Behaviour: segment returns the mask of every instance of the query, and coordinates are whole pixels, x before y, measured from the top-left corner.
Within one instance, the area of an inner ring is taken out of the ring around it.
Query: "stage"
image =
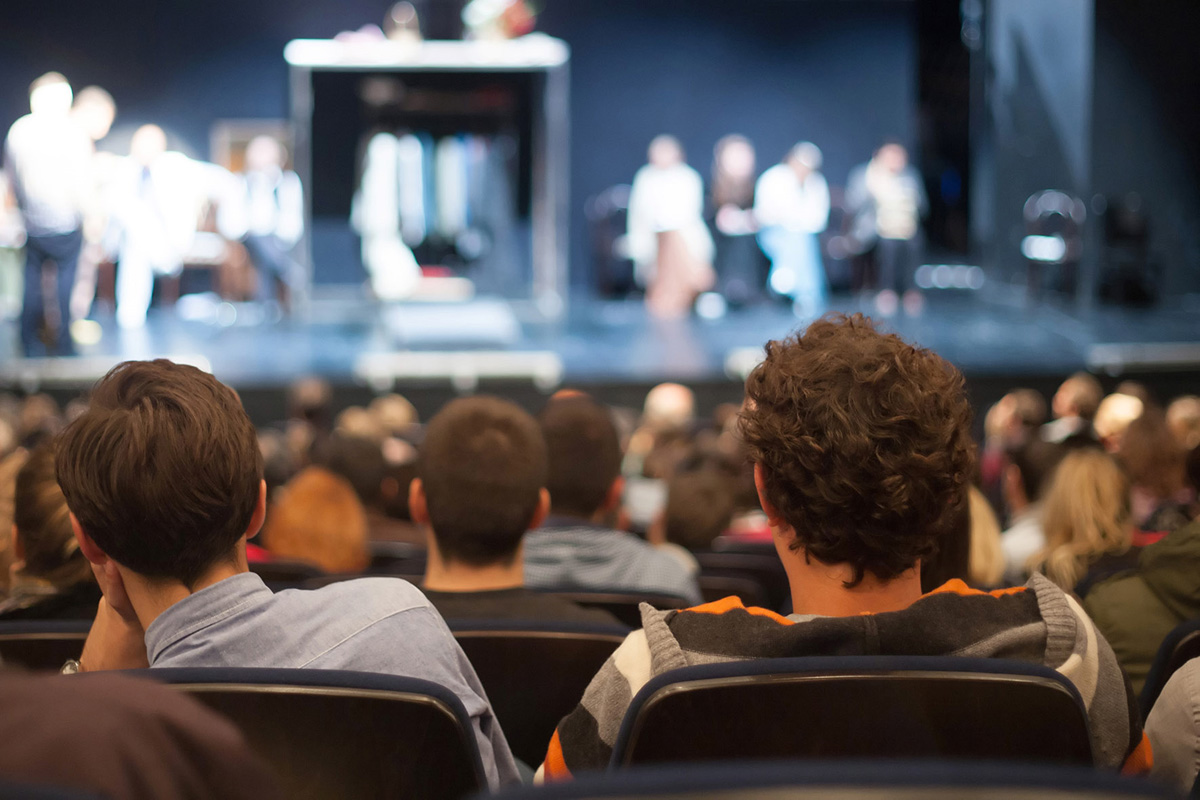
[[[435,405],[456,392],[494,391],[531,400],[562,386],[581,386],[616,401],[634,403],[646,386],[672,379],[701,387],[702,404],[738,399],[740,384],[767,339],[783,337],[804,323],[785,306],[769,304],[731,311],[719,319],[654,320],[639,301],[575,300],[562,322],[546,323],[527,305],[483,298],[459,304],[376,304],[351,288],[318,290],[307,310],[275,321],[254,305],[233,305],[203,296],[186,297],[176,309],[153,308],[145,328],[121,331],[102,309],[88,330],[98,341],[80,346],[80,356],[71,359],[19,360],[15,322],[0,328],[0,352],[11,354],[0,367],[0,381],[6,388],[64,394],[82,391],[119,360],[164,357],[201,365],[254,400],[259,416],[282,414],[282,390],[300,375],[319,375],[330,381],[348,403],[391,388],[414,397],[419,406]],[[1188,297],[1146,311],[1099,306],[1087,311],[1050,301],[1030,308],[1019,291],[987,286],[979,291],[930,291],[923,315],[882,320],[885,327],[946,357],[964,370],[978,404],[1019,383],[1049,390],[1062,376],[1079,369],[1148,381],[1166,397],[1200,386],[1200,298]],[[869,304],[857,297],[834,297],[833,311],[869,311]]]

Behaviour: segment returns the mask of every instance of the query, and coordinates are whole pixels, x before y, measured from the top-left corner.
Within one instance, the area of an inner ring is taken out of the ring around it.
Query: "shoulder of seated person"
[[[401,577],[395,576],[365,576],[328,584],[312,591],[322,592],[331,596],[354,595],[361,593],[368,593],[418,599],[427,604],[425,596],[416,585]]]

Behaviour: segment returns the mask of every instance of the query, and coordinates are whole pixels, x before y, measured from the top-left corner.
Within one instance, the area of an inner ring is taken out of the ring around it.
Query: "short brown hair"
[[[449,561],[478,566],[512,562],[520,542],[535,514],[547,477],[546,447],[535,419],[513,403],[494,397],[481,396],[454,400],[429,421],[419,452],[417,473],[422,482],[430,524],[442,556]]]
[[[664,527],[667,540],[693,551],[710,550],[714,539],[726,532],[732,520],[735,502],[735,495],[730,476],[716,469],[707,468],[677,472],[667,483],[667,498],[664,514]]]
[[[766,358],[748,377],[740,430],[751,460],[762,467],[766,499],[796,532],[791,546],[824,563],[852,565],[855,586],[867,572],[886,582],[933,555],[961,502],[974,464],[974,445],[970,435],[971,414],[960,372],[931,351],[911,346],[896,336],[881,334],[865,316],[829,315],[813,323],[804,333],[766,344]]]
[[[145,577],[177,580],[191,588],[214,564],[233,556],[233,548],[250,524],[258,500],[264,465],[253,427],[234,391],[199,369],[162,360],[120,363],[95,385],[88,410],[67,427],[59,439],[56,461],[57,478],[70,508],[85,531],[108,556]]]
[[[324,468],[311,466],[301,471],[280,489],[271,507],[263,534],[264,542],[268,550],[281,557],[309,562],[330,573],[358,572],[366,568],[370,559],[366,513],[351,483],[344,478]]]
[[[550,400],[538,419],[547,446],[549,461],[548,488],[550,492],[552,513],[591,517],[604,505],[611,487],[620,474],[622,455],[618,434],[610,409],[589,397],[577,395]]]

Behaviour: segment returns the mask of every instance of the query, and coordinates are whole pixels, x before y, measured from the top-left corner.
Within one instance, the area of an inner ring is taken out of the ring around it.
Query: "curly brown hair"
[[[837,314],[815,321],[804,333],[767,343],[765,360],[749,375],[739,429],[751,460],[762,467],[765,499],[796,533],[789,547],[823,563],[852,565],[855,577],[846,586],[858,585],[866,572],[886,582],[937,553],[937,544],[964,501],[976,449],[970,433],[971,415],[961,372],[933,352],[907,344],[897,336],[878,332],[870,318]]]

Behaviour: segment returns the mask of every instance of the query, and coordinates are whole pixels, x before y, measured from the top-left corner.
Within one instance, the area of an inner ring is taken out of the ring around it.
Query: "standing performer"
[[[674,136],[660,135],[651,142],[648,154],[649,163],[639,169],[633,180],[627,218],[628,255],[634,260],[637,281],[646,287],[646,304],[651,313],[660,317],[673,317],[686,314],[698,294],[710,288],[713,282],[712,262],[713,242],[703,218],[704,194],[702,176],[685,163],[682,146]]]
[[[112,153],[99,151],[95,146],[107,136],[115,119],[116,107],[112,96],[105,90],[97,86],[85,86],[75,97],[71,115],[93,144],[92,175],[98,199],[103,197],[107,187],[112,180],[120,162],[119,157]],[[95,295],[99,263],[105,258],[103,237],[107,222],[107,209],[99,205],[86,214],[84,222],[84,242],[79,261],[76,279],[70,302],[72,322],[85,319],[90,312]]]
[[[92,143],[70,116],[74,92],[63,75],[51,72],[38,78],[30,87],[30,114],[18,119],[9,130],[4,151],[5,168],[26,228],[26,257],[21,328],[22,347],[26,357],[75,354],[70,334],[70,298],[83,239],[82,226],[84,211],[92,206]],[[55,305],[47,307],[44,294],[44,269],[48,261],[56,265]],[[43,322],[49,336],[42,340]]]
[[[300,180],[295,171],[285,170],[286,156],[283,146],[272,136],[261,135],[254,138],[246,149],[244,174],[235,177],[228,197],[221,203],[218,215],[219,227],[223,235],[232,241],[242,241],[258,273],[257,300],[264,304],[273,303],[276,297],[275,284],[277,279],[287,290],[288,305],[304,294],[307,284],[305,270],[290,254],[303,234],[303,192]]]
[[[827,227],[830,205],[829,187],[820,171],[823,158],[817,146],[809,142],[801,142],[793,147],[783,162],[768,169],[758,180],[755,195],[755,214],[760,225],[759,244],[772,263],[768,284],[775,293],[792,299],[796,316],[818,316],[824,311],[828,297],[828,282],[821,255],[819,236]]]
[[[847,211],[853,218],[851,232],[863,255],[872,250],[877,274],[877,282],[864,281],[864,287],[873,286],[881,290],[875,300],[876,309],[882,316],[890,316],[896,313],[902,294],[905,313],[918,315],[923,307],[923,296],[910,284],[922,249],[920,221],[927,209],[927,201],[920,174],[909,164],[907,150],[899,142],[889,141],[880,147],[869,162],[856,168],[849,177],[846,193]]]
[[[761,298],[762,274],[762,255],[754,240],[758,227],[753,210],[755,191],[756,153],[752,143],[744,136],[733,134],[720,138],[715,146],[709,209],[715,247],[714,265],[720,294],[733,306],[749,304]]]

